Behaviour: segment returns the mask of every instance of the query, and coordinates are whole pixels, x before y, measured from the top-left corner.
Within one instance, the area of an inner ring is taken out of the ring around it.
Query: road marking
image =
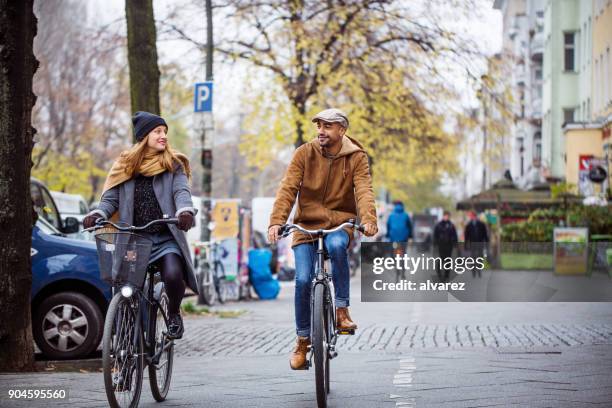
[[[412,387],[413,374],[416,369],[415,357],[406,357],[399,360],[399,368],[394,377],[392,382],[394,387],[403,388],[407,388]],[[395,400],[396,407],[415,407],[415,398],[394,393],[390,395],[390,399]]]

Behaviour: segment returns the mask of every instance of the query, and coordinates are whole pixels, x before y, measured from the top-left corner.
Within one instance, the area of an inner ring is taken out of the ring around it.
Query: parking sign
[[[207,81],[205,82],[195,84],[194,95],[194,112],[212,112],[213,90],[213,81]]]

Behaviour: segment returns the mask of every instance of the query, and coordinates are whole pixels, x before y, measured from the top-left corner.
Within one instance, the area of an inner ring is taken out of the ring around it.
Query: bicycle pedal
[[[355,329],[344,329],[340,330],[340,329],[336,331],[336,334],[341,335],[354,335],[355,333]]]

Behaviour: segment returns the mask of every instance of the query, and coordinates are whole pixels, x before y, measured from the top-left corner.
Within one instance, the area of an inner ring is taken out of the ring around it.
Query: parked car
[[[77,233],[79,230],[79,220],[73,216],[69,216],[62,219],[57,206],[47,187],[40,181],[32,177],[30,180],[31,190],[31,195],[34,208],[40,218],[42,218],[48,222],[58,230],[65,234]]]
[[[64,232],[72,232],[75,224],[67,218],[65,222],[61,220],[54,201],[45,186],[35,179],[32,183],[32,194],[39,217],[32,230],[32,289],[31,293],[32,327],[35,342],[43,354],[52,359],[63,359],[83,357],[95,351],[99,344],[103,333],[104,316],[111,298],[111,287],[100,278],[96,247],[95,243],[68,238],[56,225],[63,226]]]

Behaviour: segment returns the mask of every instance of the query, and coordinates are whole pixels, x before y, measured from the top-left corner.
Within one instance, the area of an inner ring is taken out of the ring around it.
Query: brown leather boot
[[[310,340],[308,337],[304,337],[298,336],[296,341],[296,345],[293,350],[290,359],[290,367],[294,370],[301,370],[306,368],[307,359],[306,359],[308,347],[310,344]]]
[[[357,329],[357,325],[353,322],[349,314],[348,307],[336,307],[336,328],[339,330],[353,330]]]

